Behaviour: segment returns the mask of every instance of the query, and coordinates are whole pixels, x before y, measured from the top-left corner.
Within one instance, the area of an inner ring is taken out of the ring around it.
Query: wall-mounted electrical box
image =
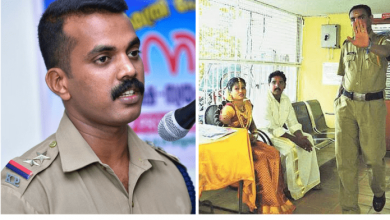
[[[340,36],[339,38],[340,32],[340,25],[332,24],[328,25],[322,25],[321,30],[321,47],[324,48],[340,48],[340,40],[339,42]]]

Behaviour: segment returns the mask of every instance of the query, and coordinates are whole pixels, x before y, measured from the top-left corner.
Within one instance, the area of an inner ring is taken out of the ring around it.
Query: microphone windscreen
[[[175,141],[179,139],[184,137],[189,131],[191,129],[186,129],[180,126],[177,122],[174,116],[174,111],[171,111],[166,114],[160,121],[158,127],[158,132],[161,138],[162,138],[167,141]]]

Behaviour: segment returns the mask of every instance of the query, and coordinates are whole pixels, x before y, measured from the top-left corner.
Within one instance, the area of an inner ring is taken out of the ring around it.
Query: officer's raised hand
[[[355,34],[355,38],[354,39],[348,36],[347,39],[354,45],[360,48],[365,48],[369,46],[369,36],[367,30],[366,24],[363,20],[359,19],[356,19],[353,23],[353,30]]]

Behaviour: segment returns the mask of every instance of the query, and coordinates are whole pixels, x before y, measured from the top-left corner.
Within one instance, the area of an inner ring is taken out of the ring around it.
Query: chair
[[[296,103],[292,103],[298,122],[302,125],[302,130],[306,133],[310,134],[313,137],[315,148],[319,150],[329,145],[334,142],[335,136],[334,138],[334,134],[326,134],[318,133],[314,130],[308,110],[305,103],[303,102],[294,102]]]
[[[325,134],[333,134],[334,136],[335,130],[334,128],[329,128],[326,123],[324,115],[320,104],[318,101],[319,100],[308,100],[310,101],[305,101],[308,111],[312,119],[313,124],[313,128],[316,133]]]
[[[214,125],[220,124],[218,123],[217,123],[215,119],[216,119],[215,114],[218,109],[218,106],[216,105],[211,105],[207,107],[205,111],[204,118],[205,124]]]

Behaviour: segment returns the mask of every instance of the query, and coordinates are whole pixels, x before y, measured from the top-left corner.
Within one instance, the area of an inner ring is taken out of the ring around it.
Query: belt
[[[368,101],[380,99],[383,99],[383,92],[369,93],[364,94],[353,92],[349,92],[344,89],[343,91],[343,95],[347,97],[352,100],[361,101]]]

